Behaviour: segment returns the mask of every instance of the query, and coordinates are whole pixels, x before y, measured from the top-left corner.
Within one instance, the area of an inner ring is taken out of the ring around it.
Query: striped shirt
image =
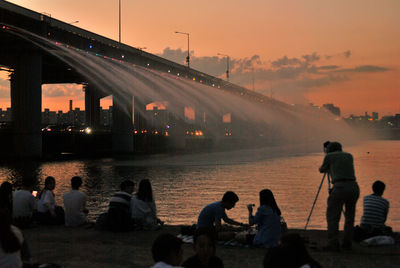
[[[364,197],[363,214],[363,215],[361,219],[361,225],[370,225],[376,227],[384,227],[389,208],[389,202],[384,198],[380,196],[373,194],[369,195]]]

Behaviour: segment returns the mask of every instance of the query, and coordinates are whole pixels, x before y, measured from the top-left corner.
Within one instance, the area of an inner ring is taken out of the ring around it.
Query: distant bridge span
[[[180,74],[189,78],[196,78],[196,81],[209,86],[215,86],[216,90],[223,90],[263,105],[267,105],[277,102],[263,95],[207,74],[195,70],[141,50],[99,35],[53,18],[45,14],[38,13],[22,7],[0,0],[0,64],[11,71],[11,104],[13,120],[15,155],[19,157],[41,157],[42,152],[41,129],[41,84],[62,83],[69,83],[88,84],[87,79],[57,57],[34,45],[30,42],[11,33],[13,26],[22,29],[52,41],[57,42],[82,50],[125,61],[140,66],[145,66],[158,71]],[[129,152],[133,150],[132,133],[132,119],[122,112],[123,108],[114,103],[113,118],[113,135],[114,139],[113,148],[115,152]],[[99,109],[101,94],[87,88],[85,92],[86,120],[89,125],[95,125],[99,120]]]

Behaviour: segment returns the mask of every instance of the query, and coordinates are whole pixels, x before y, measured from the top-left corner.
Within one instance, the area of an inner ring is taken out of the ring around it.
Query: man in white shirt
[[[65,214],[65,225],[69,227],[75,227],[83,225],[87,222],[87,217],[88,211],[86,208],[86,204],[87,196],[83,193],[78,190],[82,184],[82,178],[76,176],[71,179],[71,184],[72,190],[68,192],[63,195]]]
[[[28,180],[23,183],[22,189],[16,191],[13,195],[13,220],[15,224],[22,228],[27,227],[32,222],[33,216],[37,208],[37,202],[36,198],[32,194],[31,189],[31,185]]]

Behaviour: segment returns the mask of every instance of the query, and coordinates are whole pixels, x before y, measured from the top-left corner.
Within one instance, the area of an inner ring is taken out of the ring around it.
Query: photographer
[[[344,236],[342,247],[343,249],[350,250],[352,246],[352,241],[356,204],[359,197],[359,188],[356,179],[354,170],[353,157],[350,153],[344,152],[343,153],[341,144],[337,142],[328,142],[326,148],[326,154],[322,166],[318,169],[322,173],[328,173],[331,179],[333,186],[329,193],[326,216],[328,227],[328,245],[323,249],[333,251],[339,251],[340,247],[338,238],[339,230],[339,223],[343,207],[343,204],[345,206],[344,217],[345,215]]]

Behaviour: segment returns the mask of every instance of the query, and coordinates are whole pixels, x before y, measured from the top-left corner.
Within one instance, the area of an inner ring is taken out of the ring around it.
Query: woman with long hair
[[[275,200],[273,193],[269,189],[265,189],[259,192],[260,205],[255,215],[253,217],[253,205],[248,205],[249,217],[249,226],[257,224],[257,232],[252,240],[252,244],[258,246],[268,247],[268,248],[276,246],[280,240],[281,236],[281,232],[280,221],[281,212]]]
[[[150,182],[147,178],[140,181],[138,190],[136,194],[132,196],[131,203],[131,215],[136,224],[140,225],[146,229],[151,229],[156,228],[158,224],[162,225],[163,223],[157,216],[156,206],[153,195],[152,187]]]
[[[45,224],[55,225],[59,225],[64,224],[64,211],[62,207],[56,205],[55,196],[53,191],[55,188],[56,182],[53,176],[48,176],[45,180],[45,185],[43,189],[38,196],[39,200],[37,204],[37,217],[39,222]]]

